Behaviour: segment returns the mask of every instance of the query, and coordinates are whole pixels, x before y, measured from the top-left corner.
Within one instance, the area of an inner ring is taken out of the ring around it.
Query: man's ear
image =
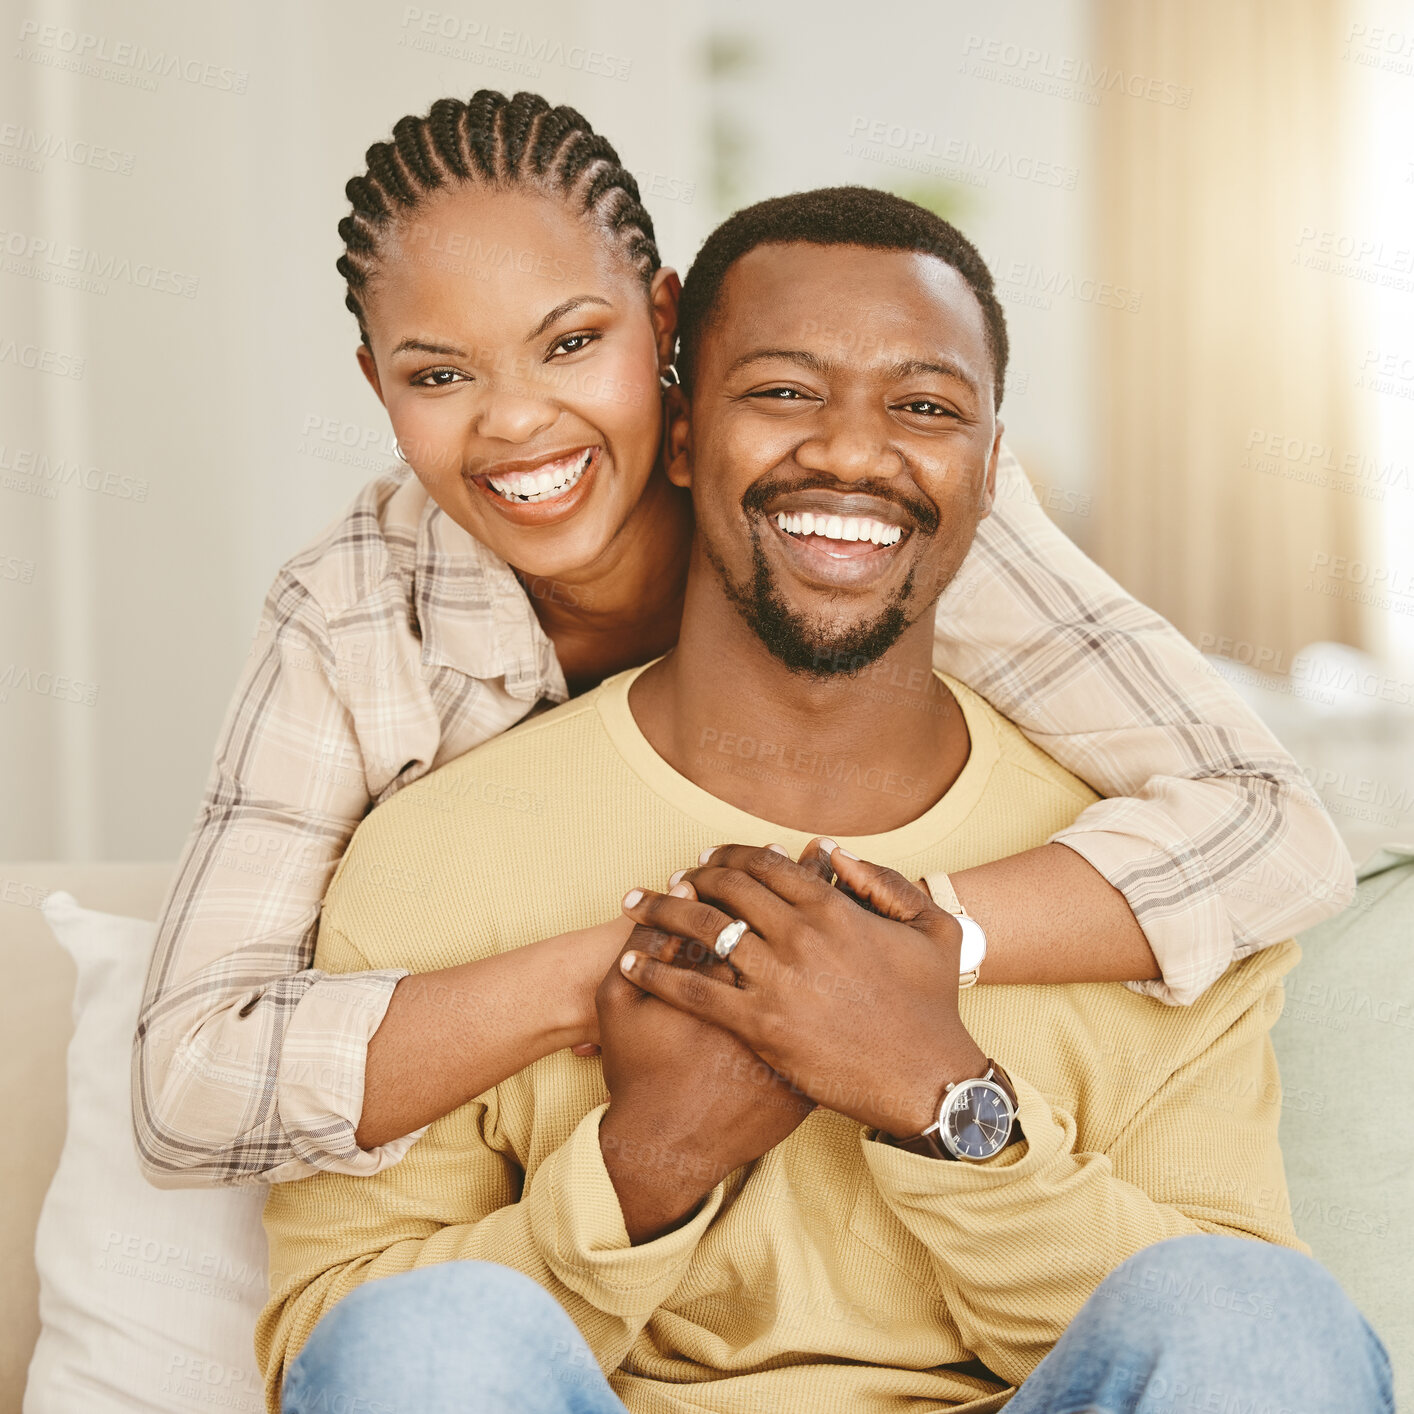
[[[982,491],[979,521],[989,515],[995,503],[996,479],[1000,451],[1004,434],[1004,425],[998,420],[988,462],[987,471]]]
[[[664,370],[674,362],[678,306],[681,293],[681,281],[675,269],[664,266],[655,273],[650,284],[649,295],[652,317],[654,325],[659,367]]]
[[[356,357],[360,368],[379,400],[386,407],[382,392],[377,369],[372,353],[367,344],[360,343],[356,351]]]
[[[666,391],[664,402],[665,431],[664,436],[664,459],[666,474],[675,486],[690,488],[692,460],[690,402],[682,386],[674,385]]]

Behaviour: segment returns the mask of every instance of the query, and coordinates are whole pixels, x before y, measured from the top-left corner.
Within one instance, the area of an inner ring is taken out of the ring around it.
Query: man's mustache
[[[821,490],[841,494],[867,495],[901,508],[908,516],[912,528],[926,535],[934,534],[940,525],[940,515],[936,506],[925,498],[902,495],[896,482],[886,479],[853,480],[845,484],[830,476],[816,473],[792,478],[763,477],[749,487],[742,498],[743,509],[751,514],[763,514],[767,505],[779,496],[806,491]]]

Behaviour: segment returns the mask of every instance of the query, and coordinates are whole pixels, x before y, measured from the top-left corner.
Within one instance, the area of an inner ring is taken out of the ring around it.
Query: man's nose
[[[809,435],[797,449],[795,459],[803,469],[826,473],[842,480],[879,479],[898,475],[903,469],[903,459],[891,443],[889,423],[883,411],[837,404],[822,409]]]

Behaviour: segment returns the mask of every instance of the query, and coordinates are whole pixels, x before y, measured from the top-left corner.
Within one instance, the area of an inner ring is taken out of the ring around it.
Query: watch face
[[[941,1128],[945,1145],[959,1157],[974,1160],[991,1158],[1004,1147],[1012,1131],[1014,1114],[1010,1101],[1001,1089],[989,1081],[975,1080],[958,1085],[949,1095],[947,1111]]]

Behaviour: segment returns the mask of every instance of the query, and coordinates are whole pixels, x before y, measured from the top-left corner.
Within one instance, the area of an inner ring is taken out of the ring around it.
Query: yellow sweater
[[[596,1140],[607,1096],[598,1063],[556,1053],[431,1126],[400,1163],[371,1177],[319,1175],[273,1188],[265,1212],[274,1293],[256,1332],[272,1412],[285,1371],[323,1313],[362,1281],[461,1257],[498,1261],[531,1275],[566,1307],[630,1411],[872,1413],[942,1409],[995,1410],[1043,1357],[1102,1278],[1136,1250],[1182,1232],[1225,1231],[1295,1246],[1277,1138],[1280,1086],[1268,1037],[1297,948],[1284,943],[1240,962],[1191,1008],[1168,1008],[1119,984],[974,988],[961,996],[964,1023],[1015,1080],[1026,1139],[984,1167],[926,1159],[875,1142],[858,1123],[819,1109],[777,1148],[720,1185],[685,1227],[632,1248]],[[630,672],[460,758],[376,809],[356,833],[325,902],[315,965],[334,972],[391,966],[430,971],[603,920],[635,883],[657,887],[710,843],[779,841],[797,851],[809,838],[738,811],[679,776],[647,745],[628,708]],[[972,752],[955,785],[937,805],[900,830],[840,842],[911,877],[971,866],[1041,844],[1096,797],[961,684],[947,680],[964,711]],[[978,1359],[1000,1379],[955,1367]]]

